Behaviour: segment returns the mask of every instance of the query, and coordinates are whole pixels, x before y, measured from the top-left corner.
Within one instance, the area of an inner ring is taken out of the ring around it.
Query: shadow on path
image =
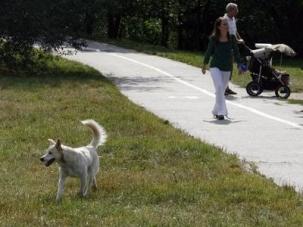
[[[242,120],[234,120],[230,119],[220,120],[212,119],[214,120],[204,120],[203,122],[215,124],[220,125],[226,125],[238,123],[243,122]]]
[[[116,77],[112,74],[108,74],[107,77],[111,81],[118,86],[123,90],[127,90],[128,91],[132,90],[137,91],[143,91],[141,92],[150,91],[159,90],[163,91],[163,89],[169,90],[166,88],[162,88],[164,87],[160,84],[166,83],[170,83],[170,79],[169,78],[157,77],[153,77],[133,76],[126,76],[122,78],[120,77]]]

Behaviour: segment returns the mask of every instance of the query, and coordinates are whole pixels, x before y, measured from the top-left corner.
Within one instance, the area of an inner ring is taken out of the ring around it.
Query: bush
[[[125,25],[126,29],[127,37],[131,39],[132,40],[150,43],[153,44],[160,44],[161,31],[161,27],[160,20],[158,19],[150,19],[146,20],[139,18],[129,18],[129,19],[125,21]]]

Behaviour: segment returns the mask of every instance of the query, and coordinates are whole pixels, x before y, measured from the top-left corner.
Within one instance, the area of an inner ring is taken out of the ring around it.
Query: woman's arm
[[[245,42],[241,37],[239,33],[237,31],[236,36],[236,40],[238,44],[244,44]]]
[[[237,40],[234,37],[232,40],[233,50],[234,58],[237,63],[238,66],[239,74],[241,74],[246,70],[242,68],[243,63],[243,59],[241,57],[238,46]]]
[[[208,46],[204,57],[204,65],[207,65],[209,62],[210,58],[214,51],[214,48],[215,42],[214,38],[211,37],[209,40]]]
[[[235,37],[233,36],[231,36],[232,41],[232,45],[234,58],[238,65],[239,64],[242,62],[242,61],[239,50],[237,42]]]
[[[215,41],[213,37],[212,36],[209,40],[208,46],[206,51],[205,53],[202,69],[202,73],[205,74],[206,70],[206,66],[209,62],[210,58],[214,51]]]

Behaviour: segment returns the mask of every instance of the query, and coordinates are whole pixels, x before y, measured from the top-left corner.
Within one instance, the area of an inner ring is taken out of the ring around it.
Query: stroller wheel
[[[247,93],[251,96],[256,96],[260,95],[263,91],[263,90],[262,86],[258,83],[254,81],[251,81],[251,82],[247,84],[246,89]]]
[[[276,88],[275,91],[276,96],[283,99],[287,99],[290,95],[291,92],[289,87],[287,86],[280,86]]]

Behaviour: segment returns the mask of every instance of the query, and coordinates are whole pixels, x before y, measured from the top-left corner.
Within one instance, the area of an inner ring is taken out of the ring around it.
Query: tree
[[[66,1],[54,0],[46,0],[42,1],[38,0],[4,0],[1,5],[0,12],[0,63],[12,68],[29,67],[34,62],[34,58],[40,56],[33,48],[34,43],[40,44],[42,49],[46,51],[50,50],[52,48],[58,48],[65,42],[69,43],[74,46],[80,45],[78,39],[80,36],[81,18],[82,14],[77,14],[74,9],[78,9],[78,4],[82,4],[82,1],[64,0]]]
[[[277,0],[240,0],[239,3],[240,8],[239,23],[239,29],[248,43],[253,44],[257,42],[280,43],[285,43],[291,46],[301,55],[303,55],[303,36],[299,29],[303,26],[303,22],[302,18],[303,14],[303,0],[291,0],[287,1]]]

